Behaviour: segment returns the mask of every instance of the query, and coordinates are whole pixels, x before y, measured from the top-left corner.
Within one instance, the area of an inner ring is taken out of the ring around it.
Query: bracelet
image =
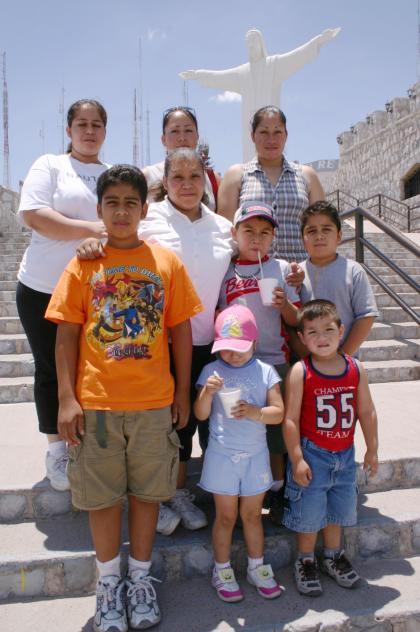
[[[263,409],[264,411],[263,407],[261,407],[260,412],[260,416],[258,420],[256,421],[261,422],[262,422],[263,416]]]

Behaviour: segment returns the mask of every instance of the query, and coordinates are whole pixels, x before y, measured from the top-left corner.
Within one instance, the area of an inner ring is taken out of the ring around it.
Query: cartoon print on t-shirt
[[[100,348],[105,349],[106,357],[121,360],[125,358],[150,358],[154,340],[162,331],[162,316],[164,301],[164,291],[159,277],[150,271],[142,269],[142,278],[129,273],[140,270],[135,266],[120,266],[106,269],[91,280],[92,292],[92,323],[87,332],[88,341],[95,346]]]

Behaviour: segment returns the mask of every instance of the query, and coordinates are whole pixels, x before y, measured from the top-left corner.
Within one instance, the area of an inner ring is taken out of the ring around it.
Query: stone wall
[[[319,170],[318,174],[325,189],[328,192],[338,189],[361,199],[369,197],[380,193],[404,202],[412,206],[420,203],[420,195],[405,200],[404,191],[404,183],[406,179],[420,163],[420,81],[408,90],[408,98],[395,98],[386,104],[386,110],[373,112],[363,121],[357,123],[348,131],[342,132],[337,139],[340,149],[339,167],[336,171]]]
[[[0,186],[0,232],[21,232],[24,228],[16,221],[16,214],[19,203],[19,194],[8,189],[6,189]]]

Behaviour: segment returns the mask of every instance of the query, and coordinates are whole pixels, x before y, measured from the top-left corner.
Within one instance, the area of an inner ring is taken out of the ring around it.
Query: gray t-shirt
[[[223,309],[232,304],[240,304],[249,308],[254,315],[258,329],[258,335],[256,357],[269,364],[280,365],[288,361],[288,355],[287,336],[280,312],[277,308],[263,305],[258,288],[258,279],[262,277],[259,267],[259,263],[237,260],[233,260],[230,264],[221,286],[219,298],[219,307]],[[299,303],[300,299],[294,287],[287,285],[286,277],[290,270],[290,266],[285,260],[270,258],[263,260],[262,267],[264,276],[278,279],[278,286],[285,289],[287,299],[292,303]]]
[[[316,266],[308,259],[300,264],[306,274],[300,293],[302,304],[314,299],[324,299],[335,303],[344,327],[343,344],[355,320],[367,317],[378,317],[378,312],[374,295],[366,273],[359,263],[337,254],[336,259],[331,263],[324,266]]]
[[[201,372],[195,386],[202,386],[206,384],[208,377],[216,371],[224,380],[224,386],[228,388],[241,388],[241,399],[259,407],[267,406],[267,392],[277,383],[281,380],[274,368],[252,357],[246,364],[240,367],[233,367],[220,359],[205,366]],[[225,417],[223,408],[220,398],[217,394],[213,397],[209,425],[210,439],[226,449],[237,451],[244,451],[255,455],[267,447],[266,438],[266,425],[247,418],[239,420]]]

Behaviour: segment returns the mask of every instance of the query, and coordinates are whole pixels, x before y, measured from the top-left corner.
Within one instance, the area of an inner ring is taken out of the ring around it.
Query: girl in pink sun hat
[[[215,337],[212,352],[218,352],[218,359],[204,367],[197,381],[198,393],[194,406],[194,411],[197,419],[204,420],[210,417],[210,435],[199,486],[213,494],[216,512],[212,535],[215,563],[212,576],[212,584],[221,600],[231,602],[240,601],[243,597],[230,562],[232,535],[239,508],[248,554],[247,580],[263,598],[271,599],[280,596],[282,589],[274,578],[271,566],[264,563],[264,538],[261,514],[264,495],[271,485],[272,479],[266,437],[266,425],[282,423],[284,408],[279,386],[280,378],[273,367],[255,358],[254,354],[258,332],[253,313],[244,306],[235,304],[222,311],[215,321]]]

